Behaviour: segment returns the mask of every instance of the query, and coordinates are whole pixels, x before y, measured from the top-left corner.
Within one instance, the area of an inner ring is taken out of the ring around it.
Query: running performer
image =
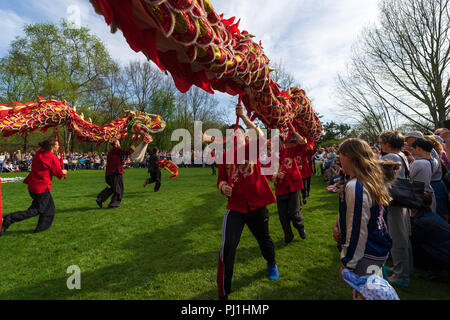
[[[119,208],[123,195],[124,190],[123,181],[123,175],[124,171],[123,164],[123,157],[131,155],[136,149],[133,145],[129,150],[124,150],[120,148],[120,140],[116,140],[112,142],[113,148],[108,152],[107,157],[107,161],[105,177],[106,182],[108,186],[98,194],[96,201],[99,207],[102,208],[102,203],[106,201],[112,195],[108,208]]]
[[[312,162],[312,157],[314,154],[314,145],[309,143],[304,154],[296,157],[297,163],[299,167],[303,181],[304,187],[301,192],[303,204],[305,205],[307,204],[307,200],[310,196],[311,180],[313,172]]]
[[[217,279],[219,300],[226,300],[231,291],[231,287],[236,250],[244,227],[246,224],[258,242],[261,252],[267,263],[268,278],[272,280],[277,280],[279,275],[275,259],[274,243],[269,233],[269,216],[267,205],[275,202],[275,198],[265,176],[261,175],[261,163],[259,157],[261,146],[257,147],[258,153],[252,160],[250,154],[250,143],[243,144],[237,146],[244,149],[237,152],[233,149],[224,154],[222,164],[218,163],[218,178],[217,185],[219,192],[228,198],[227,210],[223,220],[222,233],[222,243],[219,254]],[[237,104],[236,115],[244,122],[248,129],[252,129],[256,131],[259,140],[265,140],[262,131],[246,117],[242,106]],[[245,164],[239,164],[236,155],[245,150]],[[233,159],[230,164],[226,162],[227,158]]]
[[[275,184],[278,212],[280,222],[284,232],[285,241],[285,245],[289,245],[294,240],[294,235],[292,231],[291,224],[297,229],[301,238],[305,240],[306,236],[304,228],[304,219],[301,211],[300,194],[300,190],[304,189],[302,177],[297,163],[296,158],[305,154],[307,146],[307,140],[292,129],[291,133],[294,139],[290,139],[286,147],[280,151],[280,160],[278,172],[272,176],[272,180]]]
[[[161,186],[161,178],[160,159],[159,152],[158,148],[154,147],[150,152],[150,157],[147,162],[148,172],[150,174],[150,178],[145,180],[144,184],[144,188],[147,184],[155,183],[154,192],[158,192]]]
[[[18,211],[4,216],[0,234],[1,235],[14,223],[28,219],[39,215],[38,223],[34,233],[42,232],[50,228],[54,220],[55,208],[53,199],[51,194],[52,190],[51,185],[52,177],[55,176],[61,180],[68,172],[62,169],[60,161],[55,154],[58,150],[58,144],[56,139],[52,137],[38,144],[40,148],[33,157],[31,171],[24,181],[28,186],[29,193],[33,201],[30,207],[25,211]]]

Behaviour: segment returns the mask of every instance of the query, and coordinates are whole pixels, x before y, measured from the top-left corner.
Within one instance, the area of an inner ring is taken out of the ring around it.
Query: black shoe
[[[101,207],[102,209],[102,201],[100,199],[96,199],[96,202],[100,209]]]
[[[284,241],[285,246],[286,246],[290,245],[293,241],[294,239],[294,235],[291,239],[290,237],[290,240],[286,240],[286,237]]]
[[[306,239],[306,234],[304,230],[305,229],[301,229],[299,232],[300,236],[302,239]]]
[[[226,296],[220,296],[219,295],[218,300],[228,300],[228,295],[224,295]]]
[[[303,200],[303,204],[306,205],[307,204],[307,200],[305,197]]]

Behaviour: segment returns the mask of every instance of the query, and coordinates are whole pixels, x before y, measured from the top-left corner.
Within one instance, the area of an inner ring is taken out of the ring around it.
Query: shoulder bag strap
[[[395,154],[399,157],[403,164],[405,169],[405,173],[406,179],[409,179],[410,177],[410,173],[408,167],[405,162],[402,156],[398,154]]]

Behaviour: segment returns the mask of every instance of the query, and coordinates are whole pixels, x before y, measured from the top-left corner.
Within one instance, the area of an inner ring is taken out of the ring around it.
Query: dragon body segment
[[[15,106],[4,105],[0,105],[0,132],[5,138],[17,133],[22,135],[27,132],[31,133],[37,130],[44,132],[51,127],[56,127],[60,125],[67,127],[69,131],[73,132],[80,142],[92,142],[96,143],[109,142],[116,139],[121,140],[129,137],[133,140],[139,140],[147,144],[153,141],[151,134],[160,132],[164,130],[166,125],[161,117],[140,112],[125,110],[125,115],[108,124],[102,126],[94,124],[91,120],[85,120],[83,114],[79,115],[74,108],[71,108],[68,103],[51,99],[49,100],[39,97],[39,102],[29,102],[24,104],[15,102]]]
[[[322,131],[322,126],[304,90],[293,87],[284,92],[271,77],[270,72],[274,70],[269,65],[270,60],[264,53],[261,43],[257,43],[252,40],[253,36],[246,31],[239,31],[239,23],[234,23],[234,18],[224,20],[223,15],[217,14],[209,0],[90,0],[97,12],[105,17],[105,21],[110,25],[113,32],[120,28],[131,48],[137,52],[141,51],[150,59],[155,62],[162,71],[169,71],[178,89],[182,92],[188,91],[191,86],[195,85],[211,93],[217,90],[235,96],[240,96],[252,120],[258,118],[270,128],[287,129],[290,123],[301,133],[311,140],[318,140]]]

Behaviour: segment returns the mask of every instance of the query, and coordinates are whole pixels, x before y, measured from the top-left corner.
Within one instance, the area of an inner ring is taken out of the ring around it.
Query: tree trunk
[[[28,142],[28,133],[26,132],[23,137],[23,152],[25,153],[27,152]]]

